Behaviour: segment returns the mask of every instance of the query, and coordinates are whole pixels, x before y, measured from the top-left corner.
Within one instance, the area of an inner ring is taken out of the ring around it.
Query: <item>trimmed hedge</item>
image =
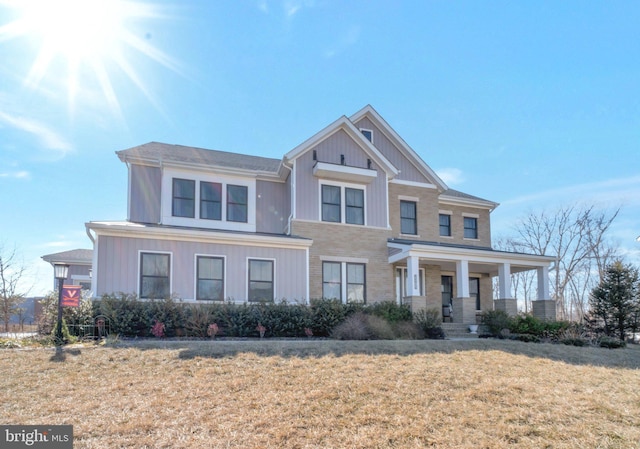
[[[412,316],[408,307],[390,302],[377,303],[370,305],[352,303],[344,304],[338,300],[315,299],[310,301],[310,305],[290,304],[286,302],[276,303],[187,303],[172,298],[161,300],[140,300],[134,295],[121,294],[117,295],[105,295],[100,299],[93,302],[93,316],[104,315],[109,319],[110,331],[123,337],[152,337],[151,329],[156,322],[164,323],[164,337],[190,337],[203,338],[209,336],[209,326],[215,323],[217,327],[217,335],[229,337],[260,337],[259,327],[264,327],[264,337],[330,337],[334,328],[345,321],[348,317],[358,312],[378,317],[392,325],[411,320]]]

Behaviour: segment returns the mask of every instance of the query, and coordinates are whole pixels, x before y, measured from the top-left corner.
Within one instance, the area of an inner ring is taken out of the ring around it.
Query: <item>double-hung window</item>
[[[415,201],[400,200],[400,206],[401,234],[417,235],[417,205]]]
[[[364,225],[364,191],[361,189],[345,188],[345,206],[346,210],[345,219],[346,223]]]
[[[222,220],[222,184],[219,183],[200,181],[200,218],[211,220]]]
[[[451,215],[447,214],[439,214],[439,234],[440,236],[449,237],[451,236]]]
[[[345,297],[347,302],[353,302],[362,303],[366,302],[366,267],[364,263],[356,263],[334,262],[324,261],[322,267],[322,278],[323,282],[322,286],[323,298],[328,299],[338,299],[343,301]]]
[[[364,225],[365,221],[365,210],[364,189],[323,184],[321,187],[321,221]]]
[[[161,299],[170,297],[170,254],[158,253],[141,253],[140,258],[140,298],[147,299]]]
[[[196,300],[222,301],[224,298],[224,259],[221,257],[198,256],[196,260],[196,270],[197,274],[196,287]]]
[[[227,220],[235,222],[247,222],[248,212],[248,190],[246,186],[233,185],[229,184],[227,187]]]
[[[253,259],[249,259],[248,264],[248,301],[263,302],[268,301],[270,302],[274,300],[274,260]]]
[[[478,237],[477,222],[477,218],[473,217],[464,217],[464,238],[473,239],[477,239]]]
[[[195,218],[195,181],[193,180],[174,178],[173,180],[172,193],[172,215],[176,217],[180,217]]]

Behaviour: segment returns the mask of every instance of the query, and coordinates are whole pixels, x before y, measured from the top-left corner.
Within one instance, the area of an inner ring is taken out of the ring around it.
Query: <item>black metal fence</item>
[[[109,318],[103,315],[99,315],[83,322],[67,323],[70,335],[76,336],[81,339],[97,339],[104,338],[110,333],[111,325]]]

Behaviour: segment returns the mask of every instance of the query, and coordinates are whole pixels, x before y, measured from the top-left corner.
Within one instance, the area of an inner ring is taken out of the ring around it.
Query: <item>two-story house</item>
[[[346,301],[373,302],[393,300],[410,304],[414,310],[435,306],[446,317],[452,312],[454,322],[475,323],[477,312],[497,308],[516,314],[516,300],[511,294],[510,273],[526,270],[537,270],[539,300],[534,302],[534,313],[544,318],[555,319],[555,303],[549,299],[548,270],[552,257],[496,251],[491,248],[490,213],[498,204],[450,189],[370,105],[349,117],[343,116],[280,158],[276,159],[152,142],[116,153],[129,169],[127,221],[86,223],[87,231],[94,243],[92,288],[96,295],[120,292],[135,293],[142,298],[157,298],[174,295],[186,301],[280,301],[307,303],[310,298],[336,298]],[[493,277],[499,278],[499,298],[494,300]]]

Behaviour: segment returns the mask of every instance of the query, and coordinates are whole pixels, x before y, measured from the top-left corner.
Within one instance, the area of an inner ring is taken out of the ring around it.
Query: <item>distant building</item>
[[[53,265],[57,263],[63,263],[69,265],[68,276],[64,283],[68,285],[80,285],[84,289],[91,290],[91,276],[92,268],[93,250],[89,249],[75,249],[71,250],[42,256],[43,260]],[[52,288],[54,291],[57,287],[57,280],[52,276]]]

